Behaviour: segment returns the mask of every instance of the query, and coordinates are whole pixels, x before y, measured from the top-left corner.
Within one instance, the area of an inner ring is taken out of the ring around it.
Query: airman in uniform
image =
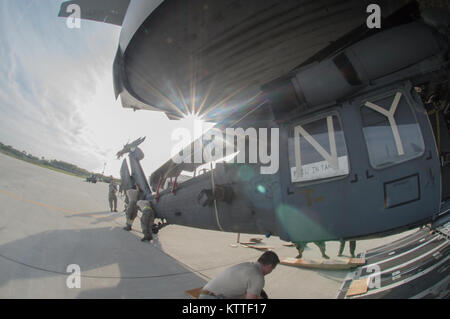
[[[144,237],[140,240],[143,241],[150,241],[153,239],[152,232],[155,217],[155,213],[152,206],[150,201],[146,200],[138,200],[137,205],[138,209],[142,212],[141,221],[141,226]]]
[[[110,209],[111,212],[117,212],[117,198],[116,194],[117,190],[117,186],[115,185],[114,180],[112,177],[109,186],[109,190],[108,197]]]
[[[132,225],[137,215],[137,210],[138,210],[137,206],[137,202],[139,197],[139,191],[136,189],[130,189],[126,191],[126,192],[129,202],[126,211],[126,226],[122,229],[129,231],[132,229]]]

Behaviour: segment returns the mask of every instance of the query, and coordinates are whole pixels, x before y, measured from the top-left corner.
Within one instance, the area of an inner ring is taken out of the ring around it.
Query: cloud
[[[114,97],[112,78],[112,65],[118,42],[120,27],[82,20],[80,29],[68,29],[64,19],[57,17],[60,1],[32,1],[16,0],[14,1],[0,1],[0,35],[2,42],[0,49],[0,121],[0,142],[12,145],[20,150],[24,150],[36,156],[66,161],[95,172],[101,172],[106,162],[105,174],[118,176],[122,160],[116,160],[115,154],[125,143],[147,135],[146,141],[140,146],[146,155],[141,165],[148,175],[170,158],[172,146],[177,143],[171,139],[171,132],[180,126],[191,128],[186,122],[169,121],[163,113],[124,109]]]
[[[110,71],[120,29],[114,26],[92,23],[83,23],[82,28],[77,30],[67,28],[64,19],[56,17],[60,5],[54,2],[32,1],[3,1],[0,5],[0,34],[3,46],[0,52],[1,65],[0,70],[0,141],[24,149],[36,155],[68,161],[92,170],[104,165],[102,157],[109,152],[87,135],[89,129],[86,119],[86,111],[83,105],[87,104],[96,96],[99,80],[106,77],[112,87]]]

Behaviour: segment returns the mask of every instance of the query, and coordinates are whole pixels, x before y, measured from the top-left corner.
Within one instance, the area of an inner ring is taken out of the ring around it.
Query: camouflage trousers
[[[155,216],[153,209],[149,208],[151,209],[145,209],[142,211],[142,215],[140,220],[141,222],[141,226],[143,234],[147,237],[151,237],[152,235],[152,227],[154,222]]]
[[[109,202],[110,210],[112,211],[116,211],[117,209],[117,196],[114,194],[110,194],[108,198]]]
[[[126,220],[127,218],[126,224],[130,226],[132,226],[133,222],[137,215],[137,206],[136,204],[137,202],[133,200],[130,200],[130,202],[128,204],[126,212]]]
[[[355,257],[356,241],[350,241],[349,246],[350,253],[352,257]],[[344,250],[345,246],[345,242],[346,241],[342,240],[340,242],[339,254],[337,255],[341,256]]]
[[[126,211],[127,222],[126,220],[126,222],[128,226],[132,226],[133,222],[137,215],[137,211],[138,209],[137,205],[139,194],[138,190],[131,189],[127,191],[128,202],[129,201]]]
[[[308,243],[309,242],[297,242],[295,244],[299,254],[299,258],[301,258],[302,254]],[[315,241],[314,244],[320,249],[322,256],[326,256],[326,246],[324,241]]]
[[[155,217],[155,213],[149,200],[141,200],[137,202],[137,206],[138,206],[142,213],[141,220],[141,228],[143,233],[146,238],[150,237],[151,239],[152,235],[152,228],[154,221]]]

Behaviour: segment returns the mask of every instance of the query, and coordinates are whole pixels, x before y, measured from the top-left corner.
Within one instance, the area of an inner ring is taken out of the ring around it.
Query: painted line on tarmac
[[[42,207],[54,210],[61,212],[72,214],[78,214],[81,212],[77,212],[70,210],[46,204],[31,200],[26,199],[18,195],[0,189],[0,193],[1,193],[9,197],[28,203]]]
[[[84,216],[90,214],[90,212],[78,212],[68,209],[62,208],[55,206],[47,204],[32,200],[29,200],[18,195],[10,192],[5,191],[1,189],[0,188],[0,193],[5,195],[11,198],[17,199],[17,200],[31,204],[45,208],[64,213],[70,214],[69,216],[65,216],[65,217],[69,217]],[[95,218],[93,219],[99,220],[101,219],[94,216],[90,215],[87,217]],[[110,214],[106,213],[104,214],[107,216]]]

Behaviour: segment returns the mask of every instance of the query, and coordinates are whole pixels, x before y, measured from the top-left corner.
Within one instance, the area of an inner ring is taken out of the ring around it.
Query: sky
[[[192,132],[196,131],[191,120],[179,121],[169,121],[163,112],[135,111],[121,107],[120,99],[115,101],[112,76],[112,66],[120,35],[120,26],[82,20],[80,29],[67,27],[65,18],[57,17],[62,0],[0,0],[0,62],[0,142],[36,156],[65,161],[94,172],[118,177],[122,159],[118,160],[115,155],[125,143],[146,135],[146,141],[140,146],[146,156],[141,163],[147,176],[170,158],[174,147],[181,144],[172,138],[172,132],[182,126]]]

